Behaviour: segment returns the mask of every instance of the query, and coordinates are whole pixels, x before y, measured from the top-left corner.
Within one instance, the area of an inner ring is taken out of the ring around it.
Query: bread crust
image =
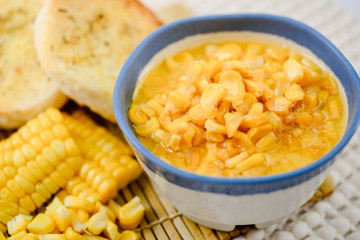
[[[0,4],[0,18],[2,22],[0,26],[0,115],[0,128],[12,129],[20,126],[46,108],[51,106],[60,107],[66,102],[67,98],[60,91],[56,83],[50,80],[41,67],[37,57],[33,41],[33,22],[35,17],[43,4],[43,0],[33,0],[30,5],[26,0],[19,0],[15,1],[7,0],[3,0]]]
[[[47,0],[35,20],[35,32],[34,37],[39,60],[43,68],[52,79],[57,82],[61,90],[80,105],[86,105],[93,111],[107,119],[115,122],[112,103],[112,95],[117,76],[128,56],[138,43],[161,24],[153,14],[139,2],[135,0],[108,0],[104,1],[96,0]]]

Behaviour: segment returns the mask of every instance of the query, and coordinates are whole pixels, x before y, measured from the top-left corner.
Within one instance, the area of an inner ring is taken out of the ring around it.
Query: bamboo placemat
[[[203,240],[228,240],[238,236],[243,236],[251,230],[256,228],[252,225],[246,226],[237,226],[232,232],[224,232],[211,229],[195,223],[187,218],[178,211],[162,196],[156,193],[145,173],[138,180],[132,183],[126,188],[119,192],[119,193],[115,200],[120,204],[124,204],[125,202],[130,200],[133,196],[137,195],[141,200],[145,208],[145,216],[139,227],[136,231],[140,234],[143,239],[148,240],[165,240],[169,239],[174,240],[186,239]],[[312,204],[327,195],[330,194],[333,188],[331,178],[329,178],[316,193],[308,204]]]

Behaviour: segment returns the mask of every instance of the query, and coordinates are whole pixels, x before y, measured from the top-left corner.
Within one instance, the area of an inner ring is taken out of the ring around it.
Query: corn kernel
[[[221,74],[219,81],[219,84],[225,88],[226,92],[223,98],[226,101],[242,100],[244,98],[245,94],[245,87],[241,76],[238,72],[231,70],[233,71],[228,71]]]
[[[247,134],[253,143],[255,143],[261,139],[263,137],[272,131],[272,126],[269,122],[268,124],[261,125],[257,127],[251,128],[247,133]]]
[[[69,226],[65,232],[65,235],[68,240],[87,240],[87,238],[76,232],[70,227]]]
[[[80,197],[72,196],[67,196],[64,200],[64,205],[67,207],[76,209],[80,209],[84,210],[88,212],[92,212],[94,208],[94,204],[84,199],[78,198]]]
[[[126,230],[122,232],[121,235],[120,240],[138,240],[140,239],[138,235],[138,233],[137,235],[134,231]]]
[[[288,100],[293,102],[301,100],[304,98],[304,92],[301,87],[298,84],[294,83],[286,90],[285,95],[285,96]]]
[[[201,97],[200,102],[200,103],[203,107],[208,105],[212,106],[216,106],[223,96],[225,95],[226,91],[224,87],[218,84],[216,84],[212,83],[214,84],[209,84],[205,89]]]
[[[138,134],[142,136],[147,136],[154,132],[155,131],[160,128],[160,124],[158,119],[154,117],[150,118],[146,123],[139,125],[138,124],[135,128],[135,132]]]
[[[25,239],[27,234],[25,230],[24,230],[22,231],[21,231],[18,233],[8,238],[8,240],[23,240]]]
[[[91,234],[98,235],[106,228],[107,221],[108,223],[108,218],[106,214],[102,212],[98,212],[90,217],[87,224],[87,228]]]
[[[284,63],[283,68],[288,77],[291,82],[296,82],[300,81],[303,77],[304,76],[303,69],[302,65],[297,61],[294,59],[289,59]]]
[[[273,112],[279,115],[287,115],[291,106],[292,103],[284,97],[273,97],[267,101],[265,105],[268,110]]]
[[[239,163],[235,168],[235,170],[239,173],[240,173],[253,167],[264,163],[266,160],[265,156],[261,153],[257,153],[252,155],[248,158]]]
[[[225,134],[227,134],[227,130],[226,126],[222,125],[217,123],[212,120],[209,119],[205,121],[205,129],[211,132]]]
[[[245,151],[233,157],[226,160],[225,162],[225,166],[228,168],[233,168],[241,162],[249,157],[249,153],[246,151]]]
[[[28,231],[33,233],[40,234],[46,234],[51,232],[55,230],[55,224],[51,217],[48,216],[42,213],[40,213],[35,216],[35,217],[28,225],[27,227]]]
[[[124,229],[135,229],[140,223],[143,217],[145,209],[143,205],[142,206],[141,201],[139,197],[135,196],[134,198],[120,208],[119,215],[120,226]]]
[[[264,152],[271,149],[275,147],[276,143],[276,139],[274,133],[272,132],[270,132],[259,140],[255,145],[256,149],[260,152]]]
[[[108,221],[104,230],[104,234],[108,239],[113,240],[119,240],[121,235],[118,231],[118,228],[116,224],[110,221]]]
[[[24,209],[30,212],[32,212],[36,210],[36,206],[30,195],[28,195],[24,197],[19,200],[19,206]]]

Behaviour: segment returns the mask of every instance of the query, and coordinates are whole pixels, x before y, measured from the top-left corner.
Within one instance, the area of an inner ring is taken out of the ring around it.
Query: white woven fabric
[[[308,204],[300,209],[284,220],[265,229],[257,230],[252,230],[244,236],[235,239],[242,240],[261,240],[265,239],[284,240],[300,239],[313,240],[360,240],[360,139],[360,131],[359,129],[347,147],[341,159],[337,161],[331,172],[335,182],[335,191],[328,197],[315,203]],[[186,9],[189,14],[194,16],[233,13],[267,13],[287,16],[303,22],[314,28],[324,35],[337,46],[353,65],[358,74],[360,74],[360,20],[351,13],[344,10],[341,6],[337,5],[330,0],[293,0],[289,1],[279,0],[188,0],[141,0],[161,18],[165,8],[169,9],[172,5],[181,6]]]

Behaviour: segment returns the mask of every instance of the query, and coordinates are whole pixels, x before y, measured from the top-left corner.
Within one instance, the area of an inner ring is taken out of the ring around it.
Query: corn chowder
[[[332,73],[328,70],[290,44],[253,40],[207,43],[190,49],[184,50],[164,59],[160,64],[152,68],[139,82],[128,113],[138,139],[157,156],[177,167],[203,175],[236,177],[237,176],[259,176],[279,173],[296,169],[309,164],[328,152],[342,136],[346,119],[346,111],[340,85]]]

